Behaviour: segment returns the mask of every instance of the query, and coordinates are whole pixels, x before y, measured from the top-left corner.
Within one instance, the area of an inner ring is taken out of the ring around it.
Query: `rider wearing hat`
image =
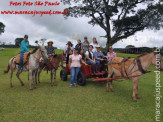
[[[20,55],[20,61],[19,68],[18,66],[20,73],[23,69],[23,60],[24,54],[25,52],[29,52],[29,46],[28,35],[25,35],[24,38],[25,39],[21,41],[20,50],[21,50]]]
[[[49,41],[47,44],[49,45],[46,47],[47,53],[49,56],[49,57],[54,55],[55,53],[55,48],[53,46],[53,41]]]
[[[102,64],[104,63],[102,62],[106,59],[104,59],[105,57],[103,53],[102,54],[100,45],[96,45],[96,50],[98,51],[94,52],[94,55],[96,63],[96,72],[98,72],[99,65]]]
[[[52,58],[55,54],[55,48],[53,46],[53,41],[49,41],[47,44],[49,45],[46,47],[47,53],[49,57],[50,60],[52,60]],[[45,70],[46,66],[46,62],[44,62],[43,65],[43,70]]]

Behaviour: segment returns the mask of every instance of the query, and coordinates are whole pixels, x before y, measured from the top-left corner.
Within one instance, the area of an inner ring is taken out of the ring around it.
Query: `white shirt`
[[[96,52],[96,46],[99,44],[94,44],[93,42],[89,44],[93,46],[93,50],[92,51],[93,53]]]
[[[90,52],[90,53],[92,56],[92,61],[94,57],[93,52],[90,51],[88,52],[89,51],[85,51],[87,52],[84,54],[89,56],[89,52]]]

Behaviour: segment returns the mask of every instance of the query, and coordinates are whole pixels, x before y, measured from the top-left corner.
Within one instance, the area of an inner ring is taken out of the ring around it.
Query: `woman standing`
[[[69,60],[69,66],[71,70],[70,71],[71,77],[70,82],[70,86],[68,87],[70,87],[74,86],[72,85],[77,86],[76,84],[77,80],[77,77],[80,70],[81,64],[81,62],[86,65],[88,65],[82,60],[82,56],[79,54],[78,53],[78,49],[74,48],[74,54],[72,55],[70,55]]]
[[[81,44],[83,44],[84,54],[87,50],[88,51],[89,46],[89,42],[87,37],[84,37],[84,42]]]

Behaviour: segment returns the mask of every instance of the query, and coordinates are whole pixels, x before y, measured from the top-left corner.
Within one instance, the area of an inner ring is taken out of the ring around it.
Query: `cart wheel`
[[[60,77],[62,81],[67,81],[67,74],[66,70],[61,70],[60,73]]]
[[[78,85],[83,86],[87,85],[86,84],[86,77],[84,73],[80,72],[79,73],[77,79],[77,81]]]

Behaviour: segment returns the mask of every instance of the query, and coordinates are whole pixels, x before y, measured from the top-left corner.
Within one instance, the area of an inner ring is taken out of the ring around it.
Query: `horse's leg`
[[[22,70],[20,73],[20,70],[18,70],[16,75],[20,82],[23,87],[24,85],[23,81],[20,79],[20,77],[19,77],[22,72]]]
[[[38,70],[36,70],[35,75],[35,82],[37,85],[37,80]]]
[[[108,77],[106,78],[111,78],[111,76],[113,72],[112,67],[108,65]],[[106,92],[109,92],[109,80],[107,80],[106,87]]]
[[[32,78],[34,89],[36,89],[36,85],[35,80],[36,70],[34,70],[32,74]]]
[[[42,71],[41,67],[38,71],[38,83],[40,83],[40,75]]]
[[[56,71],[55,69],[53,75],[54,73],[54,86],[57,86],[56,81]]]
[[[13,87],[12,80],[13,71],[11,69],[10,78],[10,87],[12,88]]]
[[[136,87],[136,98],[139,99],[140,99],[140,96],[138,92],[138,80],[137,78]]]
[[[112,85],[113,81],[111,79],[110,81],[110,86],[111,92],[114,92],[113,86]]]
[[[133,93],[132,97],[134,102],[136,102],[137,101],[136,96],[137,86],[137,82],[136,78],[133,78]]]
[[[33,90],[32,83],[32,70],[29,70],[29,84],[30,90]]]
[[[109,80],[107,80],[106,85],[106,92],[109,92],[109,86],[108,88],[109,84]]]
[[[52,84],[53,78],[53,70],[51,70],[51,86],[53,86],[53,82]]]

